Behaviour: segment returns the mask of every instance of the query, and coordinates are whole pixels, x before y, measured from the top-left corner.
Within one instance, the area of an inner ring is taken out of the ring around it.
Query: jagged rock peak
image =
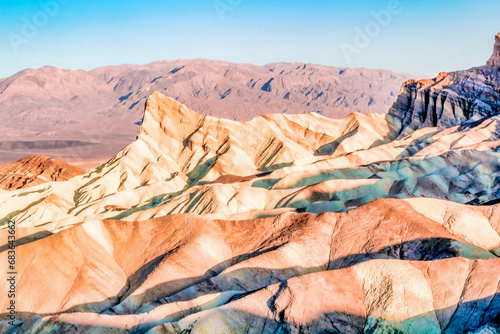
[[[164,132],[172,132],[176,133],[184,131],[184,125],[189,126],[192,124],[196,124],[202,116],[199,114],[187,108],[186,106],[172,98],[167,97],[159,92],[153,92],[149,97],[146,103],[145,111],[139,136],[143,134],[153,135],[161,129]]]
[[[396,137],[404,137],[416,130],[426,127],[432,127],[443,128],[461,125],[469,121],[473,122],[500,114],[500,33],[495,36],[495,45],[493,54],[485,66],[474,67],[466,70],[447,73],[442,71],[435,79],[409,80],[404,83],[400,91],[398,98],[389,111],[389,115],[395,120],[396,127],[399,127],[399,132],[395,131]]]
[[[498,33],[495,37],[495,41],[494,50],[492,55],[488,61],[487,64],[487,66],[494,67],[500,67],[500,33]]]

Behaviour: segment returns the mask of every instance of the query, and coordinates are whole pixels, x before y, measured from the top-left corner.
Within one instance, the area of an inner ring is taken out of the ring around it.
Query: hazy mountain
[[[162,61],[143,66],[112,66],[99,68],[90,72],[109,84],[121,95],[122,105],[141,114],[146,100],[152,92],[158,91],[190,106],[199,113],[236,120],[249,120],[260,115],[270,113],[302,113],[317,112],[330,118],[342,118],[353,112],[368,113],[386,113],[396,96],[402,82],[411,77],[407,74],[399,74],[389,71],[358,68],[338,68],[319,65],[299,63],[280,63],[261,66],[206,60],[177,60],[175,61]]]

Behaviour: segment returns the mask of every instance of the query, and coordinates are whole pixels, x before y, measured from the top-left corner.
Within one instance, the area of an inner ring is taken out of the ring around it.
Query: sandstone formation
[[[51,67],[25,70],[9,78],[0,80],[0,166],[32,154],[42,154],[57,158],[85,169],[93,168],[107,160],[132,141],[137,133],[147,97],[156,90],[185,103],[202,114],[240,120],[249,120],[259,115],[270,113],[301,113],[318,112],[328,117],[341,118],[353,112],[368,113],[386,113],[396,96],[402,82],[409,79],[410,75],[381,70],[342,68],[300,63],[290,64],[282,63],[259,66],[208,60],[182,60],[162,61],[142,66],[134,65],[110,66],[96,69],[90,72],[67,70]]]
[[[75,176],[85,174],[84,170],[55,159],[43,156],[33,155],[22,159],[0,168],[0,189],[7,190],[15,190],[30,187],[52,181],[66,181]]]
[[[296,210],[318,213],[347,210],[380,198],[392,197],[401,198],[420,196],[441,198],[461,203],[480,204],[498,199],[500,190],[497,178],[500,165],[498,146],[498,115],[468,126],[462,125],[439,130],[432,127],[424,127],[401,139],[389,141],[400,130],[387,115],[377,114],[369,115],[355,114],[340,120],[333,120],[314,113],[307,115],[272,114],[258,117],[248,122],[239,122],[200,115],[172,99],[155,92],[149,99],[141,128],[136,140],[99,168],[65,182],[33,187],[26,197],[14,192],[0,193],[0,216],[4,219],[16,217],[19,226],[32,227],[43,225],[61,228],[81,222],[82,218],[140,220],[177,213],[213,214],[222,217],[258,217]]]
[[[495,41],[494,50],[492,55],[488,61],[486,65],[492,68],[499,68],[500,66],[500,33],[495,36]]]
[[[497,69],[485,66],[442,75],[435,79],[406,82],[389,114],[353,114],[341,119],[331,119],[317,113],[289,115],[281,113],[258,116],[248,121],[236,121],[198,114],[177,101],[158,92],[149,95],[137,139],[96,169],[62,182],[49,182],[26,189],[0,192],[0,260],[6,262],[6,221],[15,220],[20,241],[18,247],[17,323],[9,325],[6,313],[0,315],[0,331],[10,333],[500,333],[500,144],[499,81]],[[5,309],[10,302],[6,295],[0,295],[0,308]],[[0,276],[7,276],[7,268],[0,265]],[[8,282],[0,280],[0,289],[6,290]]]
[[[211,333],[252,332],[251,328],[264,333],[297,331],[316,333],[323,331],[381,333],[393,332],[414,333],[463,333],[483,327],[498,326],[500,266],[497,257],[500,253],[500,211],[498,207],[474,207],[433,199],[392,200],[385,198],[345,213],[328,213],[321,215],[302,213],[288,213],[277,217],[252,220],[217,220],[195,215],[174,215],[138,222],[128,222],[112,220],[87,222],[18,248],[20,272],[30,273],[18,282],[19,325],[12,332],[30,332],[126,333],[177,333],[190,329],[194,333]]]

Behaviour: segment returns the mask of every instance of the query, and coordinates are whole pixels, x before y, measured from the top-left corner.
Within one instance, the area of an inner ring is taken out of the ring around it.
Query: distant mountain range
[[[398,74],[390,71],[358,68],[340,68],[300,63],[279,63],[260,66],[209,60],[183,60],[161,61],[142,66],[136,65],[106,66],[87,72],[48,67],[24,70],[9,78],[0,80],[0,166],[30,154],[45,154],[83,167],[96,166],[132,141],[138,131],[146,100],[152,92],[157,91],[188,105],[199,113],[236,120],[249,120],[259,115],[271,113],[285,113],[290,114],[315,112],[331,118],[342,118],[353,112],[366,113],[386,113],[396,98],[402,83],[411,78],[410,74]]]

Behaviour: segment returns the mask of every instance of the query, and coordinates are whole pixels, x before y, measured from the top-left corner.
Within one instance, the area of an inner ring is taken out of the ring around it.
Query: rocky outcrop
[[[463,71],[448,73],[441,73],[435,79],[417,80],[410,80],[403,85],[397,100],[390,110],[389,113],[400,126],[399,132],[395,133],[396,136],[403,137],[420,128],[431,127],[445,128],[481,120],[485,118],[497,115],[500,111],[500,71],[492,67],[498,67],[500,44],[500,38],[496,36],[495,50],[487,65]]]
[[[494,50],[492,55],[488,61],[487,64],[487,66],[494,68],[499,68],[500,66],[500,33],[495,36],[495,41]]]
[[[76,176],[84,174],[84,170],[53,158],[37,155],[33,155],[24,158],[0,168],[0,189],[7,190],[16,190],[34,186],[52,181],[66,181]]]

